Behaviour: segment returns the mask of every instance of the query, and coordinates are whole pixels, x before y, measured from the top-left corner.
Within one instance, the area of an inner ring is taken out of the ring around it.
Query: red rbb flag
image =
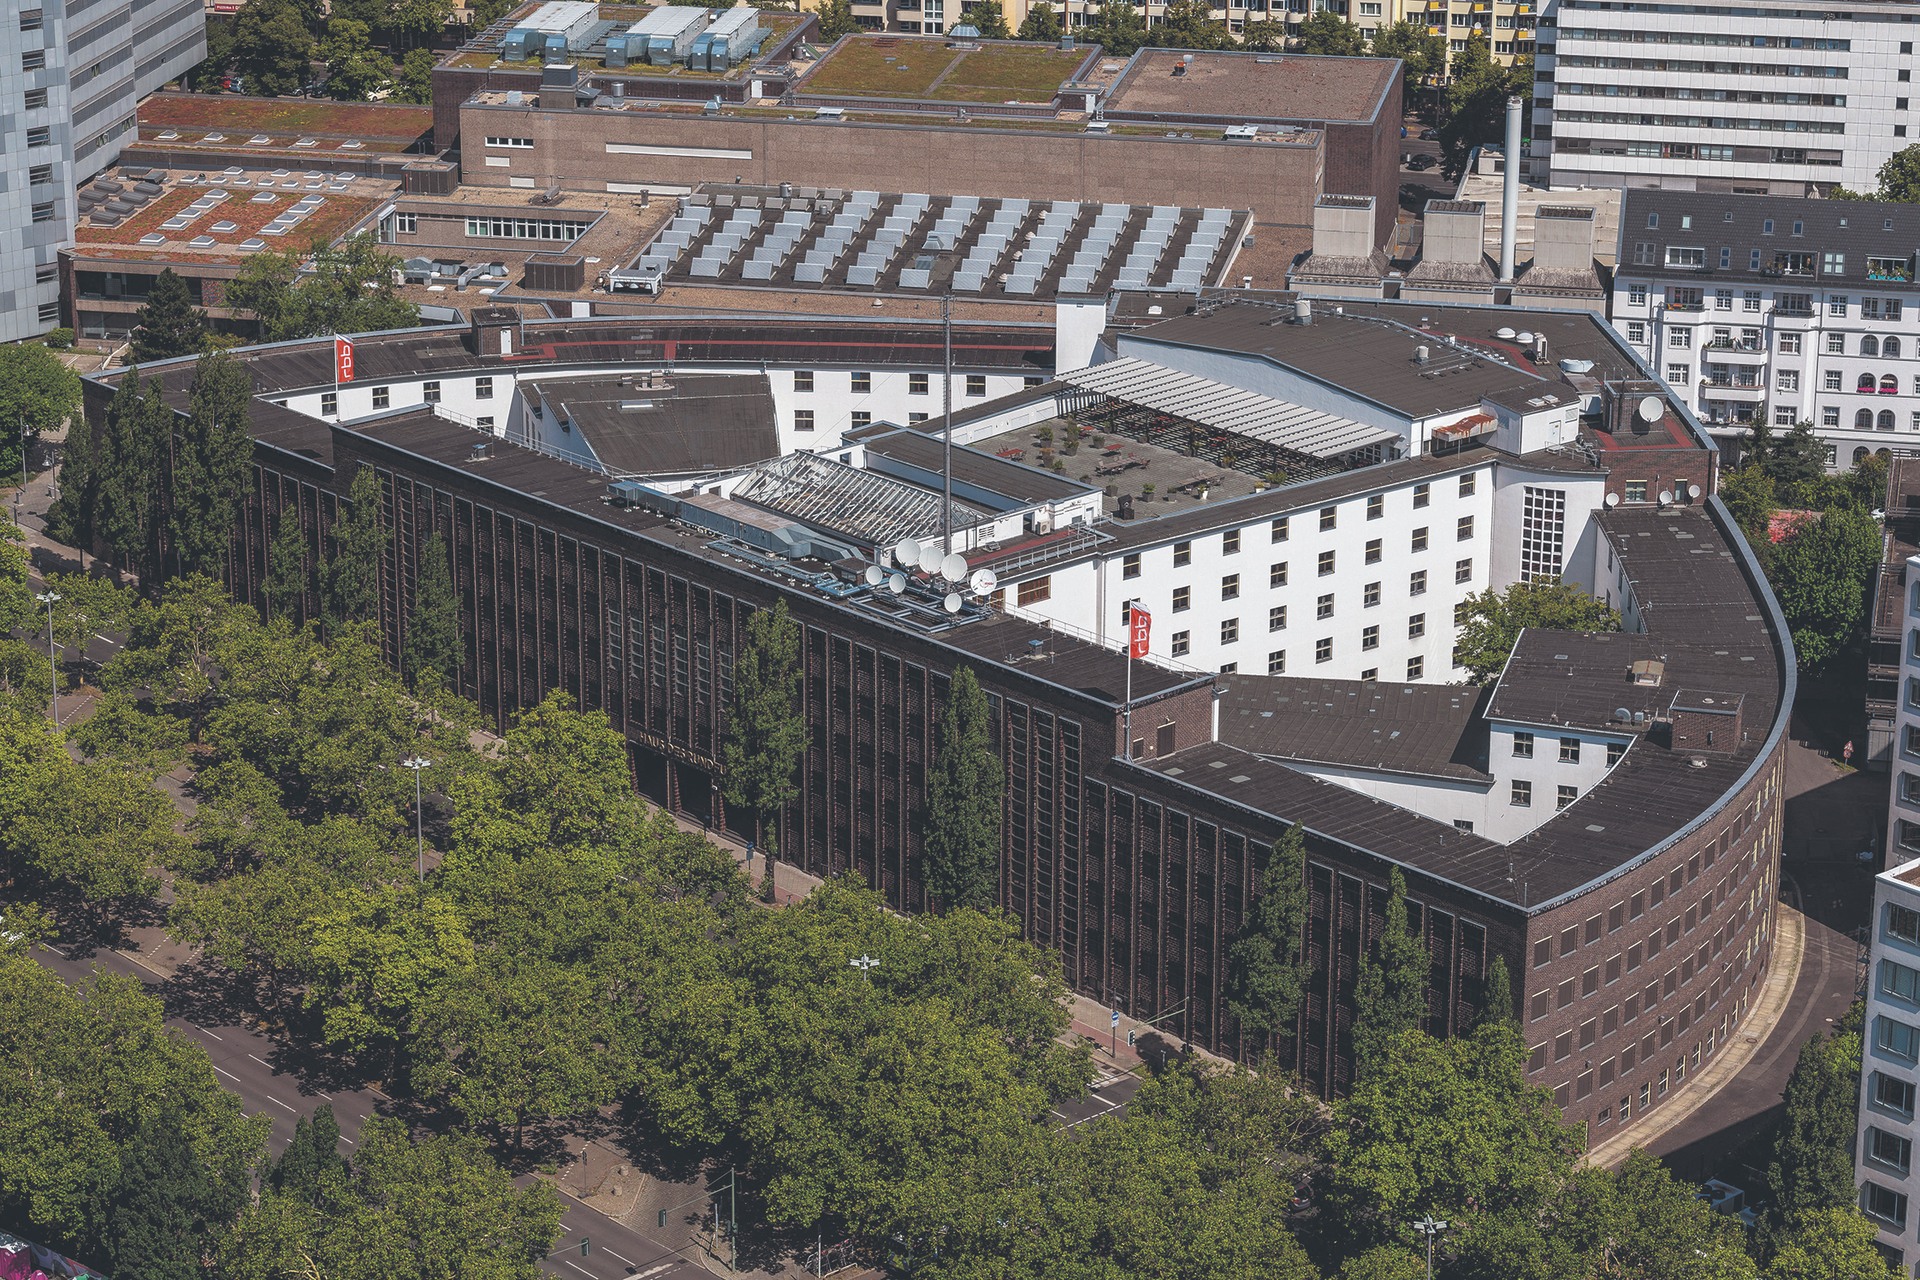
[[[337,379],[340,383],[353,381],[353,344],[349,339],[335,338]]]
[[[1129,608],[1129,637],[1131,657],[1144,659],[1148,656],[1150,631],[1150,613],[1136,604]]]

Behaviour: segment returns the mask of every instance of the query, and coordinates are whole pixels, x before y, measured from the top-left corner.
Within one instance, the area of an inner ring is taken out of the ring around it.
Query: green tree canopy
[[[1006,20],[1001,0],[974,0],[964,7],[963,20],[975,26],[983,39],[1002,40],[1014,38]]]
[[[823,0],[817,12],[817,19],[822,38],[831,42],[861,29],[852,12],[850,0]]]
[[[1792,1229],[1782,1237],[1766,1272],[1767,1280],[1895,1280],[1904,1273],[1890,1262],[1877,1247],[1879,1228],[1851,1203],[1801,1213]]]
[[[223,350],[204,353],[196,363],[187,418],[177,424],[171,491],[166,502],[169,520],[170,567],[175,574],[223,577],[245,483],[251,471],[253,444],[249,423],[253,384],[244,364]]]
[[[11,433],[0,433],[0,484],[18,480],[22,470],[22,427],[30,437],[56,431],[69,416],[77,413],[81,399],[79,376],[51,351],[38,344],[20,343],[0,346],[0,421],[13,426]]]
[[[418,323],[418,307],[397,295],[391,278],[398,261],[383,250],[370,232],[333,242],[317,241],[305,252],[261,252],[251,255],[225,292],[228,305],[251,313],[260,324],[263,340],[275,341],[411,327]],[[312,271],[303,275],[302,268],[310,262]]]
[[[432,100],[432,71],[437,59],[430,49],[416,48],[408,51],[393,81],[394,87],[393,100],[408,103],[429,104]]]
[[[927,807],[923,825],[923,880],[928,893],[947,905],[983,907],[993,902],[999,883],[1000,826],[1004,781],[1000,762],[990,749],[988,704],[970,668],[963,667],[955,672],[937,722],[935,755],[927,782]]]
[[[465,652],[460,629],[461,599],[454,585],[450,549],[444,537],[436,530],[420,549],[415,595],[408,625],[404,674],[410,683],[416,684],[428,674],[450,688],[456,681]]]
[[[1426,945],[1409,930],[1404,877],[1397,865],[1391,871],[1384,926],[1368,955],[1363,956],[1354,996],[1355,1008],[1352,1036],[1355,1061],[1363,1076],[1404,1033],[1422,1029],[1427,1007],[1427,980],[1432,958]]]
[[[1239,935],[1229,944],[1226,992],[1228,1012],[1240,1022],[1244,1035],[1261,1044],[1277,1030],[1286,1032],[1296,1020],[1309,971],[1303,948],[1308,905],[1303,830],[1296,823],[1265,852],[1257,869],[1254,900]]]
[[[1462,168],[1470,151],[1479,145],[1504,145],[1506,105],[1511,96],[1525,97],[1531,93],[1532,75],[1531,58],[1516,58],[1511,68],[1494,61],[1486,37],[1476,29],[1468,38],[1463,49],[1453,54],[1450,69],[1451,80],[1446,90],[1440,142],[1451,173]]]
[[[735,665],[733,701],[722,746],[722,790],[726,803],[756,810],[759,823],[772,819],[773,825],[756,827],[770,859],[778,854],[779,822],[784,809],[798,794],[797,777],[806,749],[806,727],[800,701],[803,675],[800,658],[800,628],[781,599],[772,610],[758,609],[748,621],[745,648]]]
[[[316,44],[310,32],[312,16],[292,0],[247,0],[233,19],[230,57],[233,68],[245,76],[248,91],[273,96],[297,93],[305,83]]]
[[[313,578],[308,543],[302,526],[299,508],[290,504],[283,506],[275,520],[273,537],[269,550],[265,592],[272,616],[298,621],[305,610],[312,588]]]
[[[1083,31],[1088,41],[1100,44],[1108,54],[1121,57],[1132,55],[1147,40],[1147,29],[1144,17],[1129,0],[1103,0],[1095,17]]]
[[[1770,578],[1790,629],[1800,664],[1808,669],[1823,666],[1855,638],[1864,620],[1880,552],[1880,530],[1867,513],[1856,507],[1829,507],[1816,522],[1807,523],[1776,547],[1769,564]]]
[[[1499,675],[1524,628],[1577,631],[1617,631],[1620,626],[1620,614],[1587,594],[1578,584],[1561,582],[1558,578],[1542,577],[1530,582],[1518,582],[1501,593],[1491,588],[1467,597],[1462,604],[1465,620],[1458,635],[1461,660],[1474,684],[1481,684]]]
[[[1355,24],[1330,10],[1323,9],[1315,13],[1300,25],[1301,52],[1313,55],[1334,56],[1361,56],[1367,52],[1366,39]]]
[[[207,328],[205,313],[194,310],[187,282],[166,266],[154,280],[146,301],[135,314],[136,331],[132,344],[132,359],[137,362],[168,359],[198,353]]]
[[[1423,82],[1427,77],[1443,74],[1447,64],[1447,44],[1444,36],[1429,35],[1426,24],[1410,19],[1402,19],[1378,28],[1372,42],[1372,56],[1401,59],[1403,66],[1403,91]]]
[[[373,92],[385,86],[389,79],[390,63],[386,56],[372,48],[368,24],[345,17],[335,16],[328,22],[328,35],[320,54],[327,63],[326,91],[331,98],[344,101],[366,101]]]
[[[1157,47],[1207,50],[1229,48],[1235,42],[1224,21],[1213,19],[1211,7],[1205,0],[1169,0],[1160,22],[1152,28],[1148,42]]]
[[[1879,184],[1878,199],[1902,202],[1920,202],[1920,145],[1911,145],[1896,152],[1882,165],[1877,174]]]
[[[1055,10],[1047,0],[1034,0],[1018,31],[1017,39],[1044,42],[1058,41],[1064,28],[1062,15]]]
[[[1778,1130],[1768,1177],[1780,1213],[1791,1223],[1818,1211],[1854,1208],[1856,1201],[1854,1165],[1848,1148],[1856,1132],[1862,1045],[1858,1031],[1842,1028],[1829,1037],[1811,1036],[1803,1045],[1785,1091],[1785,1114]]]
[[[377,621],[379,566],[385,536],[379,522],[380,490],[373,468],[363,465],[354,476],[347,504],[341,508],[331,535],[333,553],[322,568],[327,617],[332,626]]]

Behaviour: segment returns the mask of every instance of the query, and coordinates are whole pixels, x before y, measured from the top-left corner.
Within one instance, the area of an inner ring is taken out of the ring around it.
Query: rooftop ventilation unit
[[[1225,130],[1225,139],[1230,140],[1253,140],[1257,138],[1258,130],[1254,124],[1230,125]]]

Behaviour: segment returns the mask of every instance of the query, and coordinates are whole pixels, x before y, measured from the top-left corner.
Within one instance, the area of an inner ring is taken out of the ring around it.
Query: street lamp
[[[850,961],[850,966],[861,970],[864,978],[870,986],[871,979],[869,971],[874,967],[878,967],[881,962],[877,959],[868,955],[864,954]]]
[[[1430,1212],[1422,1219],[1411,1224],[1412,1229],[1424,1233],[1427,1243],[1427,1270],[1428,1280],[1432,1280],[1432,1265],[1433,1237],[1440,1231],[1448,1228],[1449,1224],[1444,1221],[1435,1221]]]
[[[58,726],[57,705],[57,667],[55,658],[53,630],[54,626],[52,605],[63,598],[51,590],[36,594],[36,600],[46,604],[48,609],[49,665],[52,682],[52,705],[50,713],[54,724]]]
[[[417,879],[423,883],[424,871],[423,818],[421,796],[421,771],[433,763],[428,759],[417,755],[400,762],[402,766],[412,771],[416,781],[416,830],[417,852]]]

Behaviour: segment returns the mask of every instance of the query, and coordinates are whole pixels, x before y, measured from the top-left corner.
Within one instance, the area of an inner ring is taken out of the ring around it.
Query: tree
[[[1768,1280],[1896,1280],[1903,1272],[1888,1261],[1877,1248],[1878,1227],[1862,1215],[1850,1200],[1848,1204],[1804,1212],[1775,1253],[1766,1273]]]
[[[1301,52],[1312,55],[1333,56],[1362,56],[1367,51],[1365,38],[1356,25],[1330,10],[1323,9],[1315,13],[1301,25]]]
[[[1008,40],[1014,37],[1006,21],[1001,0],[976,0],[965,6],[963,21],[971,23],[980,33],[981,38],[989,40]]]
[[[1677,1181],[1664,1163],[1643,1148],[1634,1148],[1614,1176],[1608,1205],[1598,1206],[1611,1236],[1608,1251],[1616,1274],[1640,1277],[1686,1277],[1701,1280],[1754,1280],[1757,1272],[1745,1246],[1745,1232],[1736,1219],[1719,1213],[1697,1197],[1697,1184]]]
[[[1018,31],[1017,39],[1029,41],[1051,42],[1059,39],[1063,30],[1063,19],[1046,0],[1034,0]]]
[[[824,40],[836,40],[861,29],[852,12],[850,0],[823,0],[817,15],[821,34]]]
[[[1212,19],[1212,10],[1205,0],[1169,0],[1161,20],[1151,31],[1151,43],[1159,47],[1208,50],[1228,47],[1235,42],[1224,21]]]
[[[1247,20],[1243,26],[1240,39],[1240,47],[1248,51],[1268,53],[1282,52],[1287,49],[1289,40],[1285,22],[1266,18]]]
[[[253,455],[253,442],[249,427],[252,381],[244,365],[223,350],[203,354],[197,362],[189,394],[190,406],[186,420],[178,424],[168,516],[173,568],[177,575],[224,576],[226,558]]]
[[[251,255],[226,290],[227,305],[249,312],[258,321],[265,341],[282,341],[340,333],[352,333],[411,327],[418,322],[418,308],[396,294],[391,275],[398,261],[383,251],[371,232],[333,242],[317,241],[306,252],[261,252]]]
[[[310,1118],[302,1116],[297,1119],[293,1139],[269,1173],[267,1183],[271,1190],[315,1203],[325,1196],[331,1186],[347,1175],[348,1163],[339,1153],[340,1129],[329,1102],[321,1102]]]
[[[722,792],[727,804],[756,809],[758,840],[766,846],[769,868],[778,852],[780,825],[785,808],[798,794],[797,777],[806,749],[806,728],[801,703],[803,673],[800,656],[800,627],[788,614],[786,602],[780,599],[772,610],[757,610],[748,622],[745,651],[735,666],[734,695],[722,748]],[[764,825],[770,813],[772,825]]]
[[[1276,1031],[1290,1029],[1296,1017],[1309,971],[1304,952],[1304,932],[1309,903],[1305,877],[1305,848],[1302,828],[1296,824],[1270,847],[1257,870],[1253,905],[1239,935],[1229,945],[1226,995],[1228,1012],[1239,1021],[1243,1033],[1259,1044]]]
[[[477,29],[483,29],[507,14],[515,7],[513,0],[478,0],[473,7],[472,26]]]
[[[157,707],[190,718],[193,741],[199,741],[205,720],[222,696],[223,680],[231,669],[221,660],[223,651],[242,642],[259,627],[257,614],[249,607],[234,604],[221,585],[208,577],[174,578],[158,601],[145,600],[133,611],[128,644],[102,673],[102,684],[111,691],[138,688],[150,689]]]
[[[450,972],[466,972],[472,966],[473,948],[459,913],[447,899],[414,884],[343,892],[328,912],[313,919],[306,929],[310,948],[308,1007],[322,1009],[325,1040],[358,1050],[386,1049],[396,1062],[400,1046]]]
[[[948,906],[982,907],[992,902],[998,886],[1003,775],[999,759],[991,752],[988,735],[989,709],[971,669],[963,666],[954,675],[937,723],[935,756],[927,785],[927,809],[923,824],[922,878],[927,892]]]
[[[1425,23],[1403,19],[1378,28],[1372,42],[1371,54],[1376,57],[1401,59],[1403,66],[1403,93],[1424,82],[1427,78],[1444,73],[1447,63],[1446,37],[1429,34]]]
[[[315,48],[308,16],[291,0],[247,0],[233,19],[231,57],[234,68],[245,76],[249,90],[271,96],[297,93],[305,82]]]
[[[206,328],[206,313],[194,310],[187,283],[167,266],[154,281],[146,302],[135,314],[136,331],[132,346],[132,359],[137,362],[169,359],[198,353]]]
[[[380,487],[372,467],[362,466],[352,481],[348,504],[339,514],[332,533],[333,555],[322,566],[327,618],[336,629],[348,623],[377,620],[380,557],[385,537],[379,522]]]
[[[1507,1026],[1517,1031],[1519,1027],[1509,975],[1504,958],[1496,956],[1493,961],[1483,997],[1483,1006],[1476,1016],[1474,1028],[1497,1024]]]
[[[1757,425],[1752,434],[1754,458],[1774,483],[1782,505],[1805,506],[1805,488],[1825,480],[1825,443],[1815,432],[1810,421],[1798,422],[1785,436],[1775,435]]]
[[[443,30],[451,18],[454,7],[453,0],[389,0],[386,25],[400,37],[403,45],[417,42],[424,43]]]
[[[1819,1211],[1853,1207],[1856,1197],[1853,1163],[1848,1148],[1856,1132],[1860,1045],[1858,1035],[1838,1031],[1831,1039],[1815,1035],[1804,1043],[1785,1090],[1785,1114],[1777,1135],[1768,1177],[1778,1208],[1790,1224]]]
[[[1440,127],[1441,145],[1450,172],[1457,172],[1464,166],[1468,153],[1475,147],[1504,142],[1506,103],[1511,96],[1525,97],[1531,90],[1531,59],[1518,58],[1509,69],[1493,60],[1486,37],[1477,29],[1468,38],[1463,49],[1453,55],[1444,106],[1445,117]]]
[[[1763,466],[1750,463],[1737,469],[1723,472],[1718,490],[1736,524],[1756,551],[1770,550],[1769,524],[1772,516],[1778,509],[1774,481]]]
[[[444,686],[455,684],[464,655],[460,626],[461,599],[454,586],[450,550],[444,537],[436,530],[420,550],[419,574],[407,632],[405,674],[410,682],[417,685],[425,673],[433,672]]]
[[[106,578],[76,573],[48,575],[45,586],[61,598],[53,605],[54,639],[62,646],[67,664],[73,666],[84,660],[87,646],[97,632],[122,630],[133,612],[134,601],[130,594]]]
[[[327,64],[326,91],[329,97],[343,101],[366,101],[372,93],[388,83],[390,65],[386,57],[372,48],[368,25],[350,18],[335,16],[328,22],[328,36],[321,53]]]
[[[202,1260],[210,1242],[238,1206],[240,1187],[218,1187],[207,1170],[198,1163],[180,1117],[171,1106],[144,1118],[120,1156],[120,1169],[105,1237],[107,1261],[116,1272],[159,1280],[193,1280],[205,1274]]]
[[[1788,624],[1800,664],[1809,670],[1824,665],[1854,639],[1864,618],[1870,594],[1870,582],[1880,559],[1880,531],[1867,514],[1857,508],[1829,507],[1816,522],[1806,524],[1777,547],[1769,563],[1770,580]]]
[[[96,514],[75,517],[88,523],[85,531],[102,542],[121,567],[139,576],[145,589],[158,587],[158,559],[164,515],[162,502],[168,445],[173,431],[174,411],[164,402],[158,382],[144,386],[136,365],[124,375],[107,410],[92,462],[91,488],[97,496]]]
[[[0,633],[34,628],[40,617],[40,609],[29,584],[30,560],[25,535],[10,513],[0,515]]]
[[[0,421],[10,429],[0,433],[0,485],[19,480],[23,473],[22,434],[37,437],[56,430],[80,405],[80,378],[46,347],[24,343],[0,346]]]
[[[1388,1045],[1409,1031],[1419,1030],[1426,1015],[1426,988],[1431,961],[1428,947],[1408,930],[1404,879],[1397,865],[1391,871],[1384,927],[1370,954],[1363,957],[1354,997],[1355,1011],[1352,1033],[1356,1065],[1362,1075],[1385,1053]]]
[[[408,51],[395,78],[393,100],[410,103],[427,104],[432,102],[432,71],[437,59],[430,49],[418,48]]]
[[[1095,19],[1085,31],[1086,39],[1101,45],[1107,54],[1122,57],[1130,55],[1147,41],[1147,29],[1144,17],[1129,0],[1103,0]]]
[[[300,510],[296,504],[283,505],[276,520],[272,542],[269,549],[265,590],[271,615],[296,620],[304,613],[312,578],[308,565],[308,546],[301,524]]]
[[[1879,199],[1902,202],[1920,202],[1920,144],[1901,149],[1885,161],[1878,172]]]
[[[1500,673],[1524,628],[1578,631],[1617,631],[1620,626],[1620,614],[1587,594],[1579,585],[1541,576],[1530,582],[1515,583],[1502,593],[1491,588],[1468,596],[1462,604],[1465,620],[1459,632],[1460,655],[1473,683],[1482,684]]]
[[[151,775],[107,761],[59,773],[46,793],[17,820],[18,839],[28,860],[47,877],[69,880],[90,903],[133,896],[156,897],[161,889],[153,868],[166,865],[182,842],[174,829],[175,810],[167,797],[152,785]]]

